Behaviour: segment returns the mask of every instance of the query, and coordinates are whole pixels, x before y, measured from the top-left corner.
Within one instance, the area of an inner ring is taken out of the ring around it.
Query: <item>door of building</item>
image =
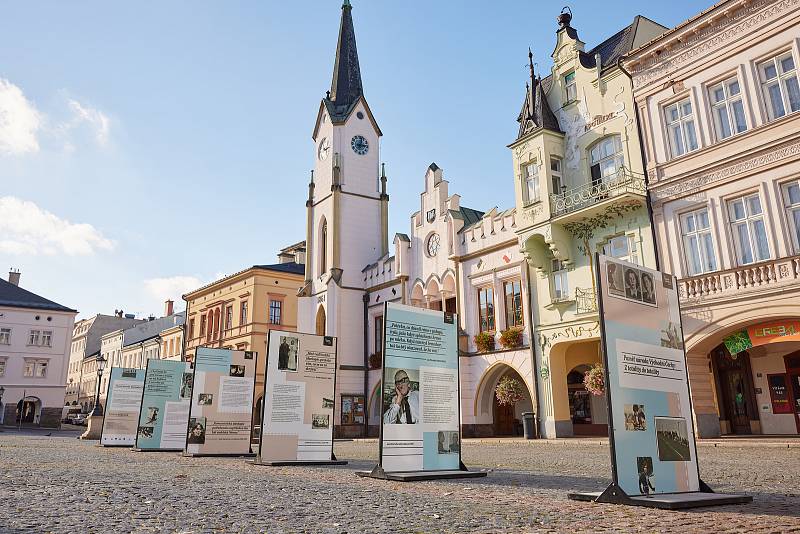
[[[724,418],[730,422],[730,431],[734,434],[752,434],[752,429],[749,421],[754,417],[759,418],[754,411],[755,402],[749,366],[749,356],[746,351],[732,355],[722,346],[714,351],[715,361],[719,376],[719,382],[724,410]]]
[[[495,396],[493,403],[494,403],[494,433],[498,436],[514,435],[514,409],[513,405],[500,405]]]
[[[795,353],[785,356],[785,362],[787,370],[787,378],[790,383],[789,388],[789,399],[792,405],[795,417],[796,427],[799,434],[800,432],[800,353]]]

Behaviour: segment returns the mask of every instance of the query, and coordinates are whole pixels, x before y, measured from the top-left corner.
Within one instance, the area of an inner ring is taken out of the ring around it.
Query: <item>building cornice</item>
[[[699,191],[712,184],[736,178],[762,168],[772,166],[787,159],[797,157],[800,153],[800,138],[795,138],[777,145],[768,150],[764,150],[754,155],[746,156],[726,165],[721,165],[707,172],[694,176],[679,176],[673,177],[663,183],[658,183],[650,187],[651,197],[655,204],[660,204],[670,199]]]
[[[696,63],[703,57],[715,52],[728,45],[737,42],[743,37],[754,33],[755,29],[771,22],[787,12],[800,6],[800,0],[767,0],[743,1],[737,2],[722,2],[681,26],[679,31],[668,32],[631,53],[624,61],[633,76],[634,89],[639,89],[671,73],[689,63]]]

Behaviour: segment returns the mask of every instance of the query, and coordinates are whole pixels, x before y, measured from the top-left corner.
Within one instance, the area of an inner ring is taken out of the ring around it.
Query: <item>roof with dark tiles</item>
[[[54,311],[76,312],[78,311],[67,307],[44,298],[7,281],[0,279],[0,306]]]

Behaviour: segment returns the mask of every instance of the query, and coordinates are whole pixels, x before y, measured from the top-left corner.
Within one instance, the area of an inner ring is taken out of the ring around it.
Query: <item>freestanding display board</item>
[[[397,480],[421,480],[435,478],[455,478],[485,476],[486,472],[469,472],[461,461],[459,368],[457,338],[457,314],[413,307],[387,302],[385,306],[379,464],[370,472],[358,472],[360,476]]]
[[[142,399],[137,432],[135,448],[141,451],[182,451],[185,446],[191,396],[193,375],[191,363],[182,361],[149,359],[147,364],[144,382]]]
[[[113,367],[110,372],[106,398],[106,404],[100,441],[101,446],[133,446],[136,440],[137,422],[141,404],[145,369]]]
[[[335,337],[274,330],[270,330],[268,337],[267,366],[264,393],[264,403],[258,456],[254,463],[266,465],[317,464],[347,464],[336,460],[333,451],[333,441],[335,421],[335,391],[337,360],[337,341]]]
[[[192,393],[184,453],[191,456],[214,455],[251,456],[252,413],[257,361],[257,353],[249,351],[238,351],[199,347],[195,355]]]
[[[616,502],[666,508],[681,508],[750,501],[750,497],[715,494],[700,480],[687,369],[676,280],[673,276],[598,254],[597,263],[602,343],[605,369],[605,386],[609,415],[609,431],[613,482],[603,494],[571,494],[571,498],[593,498],[599,502]]]

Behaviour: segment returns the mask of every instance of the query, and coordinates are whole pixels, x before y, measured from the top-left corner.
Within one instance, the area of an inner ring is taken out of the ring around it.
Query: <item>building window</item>
[[[374,353],[378,354],[382,354],[383,342],[383,316],[376,316],[374,322]]]
[[[560,194],[562,191],[562,184],[561,159],[552,157],[550,159],[550,165],[552,181],[552,194]]]
[[[712,109],[712,113],[715,131],[718,140],[726,139],[734,134],[744,132],[747,128],[740,86],[737,78],[733,77],[709,88],[709,93]]]
[[[538,166],[535,162],[527,164],[524,168],[525,184],[525,199],[526,203],[538,202],[540,199],[540,194],[538,170]]]
[[[729,213],[738,261],[740,265],[744,265],[769,259],[770,253],[759,194],[754,194],[729,201],[728,205]]]
[[[490,287],[486,287],[478,289],[479,317],[479,326],[480,332],[495,332],[495,320],[493,296],[493,289]]]
[[[665,107],[665,113],[670,146],[672,157],[677,157],[694,150],[698,148],[698,143],[695,128],[695,122],[693,116],[692,105],[688,98],[684,100]]]
[[[341,424],[346,425],[364,424],[365,420],[365,399],[363,395],[341,395]]]
[[[683,242],[689,274],[696,275],[716,271],[717,267],[708,213],[708,209],[704,208],[681,215],[681,225]]]
[[[199,333],[201,338],[204,334],[205,336],[206,328],[206,317],[205,315],[201,315],[200,320],[200,331]]]
[[[320,276],[327,272],[328,268],[327,263],[327,221],[323,220],[321,231],[320,248],[319,246],[320,254]]]
[[[189,322],[187,335],[188,333],[188,338],[191,339],[194,337],[194,332],[195,320],[190,318]]]
[[[10,328],[0,328],[0,344],[6,345],[10,345],[10,341],[11,329]]]
[[[233,305],[227,305],[225,312],[225,330],[230,330],[233,326]]]
[[[564,82],[566,99],[566,103],[568,103],[577,100],[577,91],[575,79],[575,72],[570,72],[564,76]]]
[[[33,346],[37,346],[39,345],[40,335],[40,331],[38,330],[32,330],[29,332],[28,345]]]
[[[52,331],[44,331],[43,330],[42,335],[41,345],[45,347],[51,347],[52,345]]]
[[[244,325],[247,323],[248,317],[248,305],[247,301],[243,301],[240,306],[240,323],[239,321],[240,326]]]
[[[271,324],[279,325],[281,324],[282,304],[281,300],[270,300],[269,307],[269,320]]]
[[[793,237],[795,250],[800,253],[800,180],[783,185],[785,203]]]
[[[569,298],[569,288],[567,271],[563,263],[559,260],[553,258],[552,263],[552,273],[553,295],[553,300],[555,301],[564,300]]]
[[[47,368],[48,362],[45,360],[26,360],[24,368],[24,377],[28,377],[43,378],[47,376]]]
[[[602,180],[606,180],[617,175],[624,165],[624,158],[622,152],[622,147],[621,138],[618,134],[604,138],[597,143],[590,149],[591,172],[592,182],[596,185]]]
[[[790,51],[760,64],[758,69],[764,98],[770,120],[774,120],[792,112],[800,110],[800,87],[798,83],[797,73],[793,57]]]
[[[507,328],[523,326],[523,314],[521,292],[521,280],[515,280],[508,282],[504,282],[504,288],[505,308]]]
[[[633,263],[639,264],[637,245],[633,236],[623,235],[611,238],[608,243],[603,246],[603,253],[614,258]]]
[[[6,359],[0,359],[0,377],[6,376],[5,375],[6,363]]]

